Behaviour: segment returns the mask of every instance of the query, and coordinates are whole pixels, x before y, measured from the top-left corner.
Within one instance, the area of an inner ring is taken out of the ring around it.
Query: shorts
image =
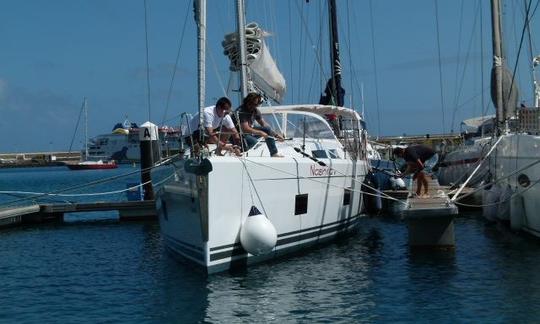
[[[438,155],[436,152],[432,157],[424,162],[424,170],[428,173],[432,173],[433,171],[433,169],[438,162]]]

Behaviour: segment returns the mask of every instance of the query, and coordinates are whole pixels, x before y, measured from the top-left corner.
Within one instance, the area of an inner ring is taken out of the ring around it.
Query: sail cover
[[[498,57],[494,57],[494,64],[492,68],[491,75],[491,93],[492,101],[495,107],[497,107],[496,90],[496,78],[495,76],[498,71],[496,70],[502,70],[502,91],[503,103],[505,114],[504,119],[508,118],[514,115],[515,113],[519,97],[519,92],[516,84],[517,80],[513,80],[512,73],[507,69],[506,65],[502,59]]]
[[[283,99],[286,89],[285,79],[278,69],[263,38],[269,35],[261,29],[257,23],[253,22],[246,25],[246,59],[249,71],[251,86],[263,93],[263,95],[279,103]],[[230,63],[230,70],[236,72],[240,70],[240,51],[238,47],[238,33],[234,32],[226,35],[222,43],[224,50],[224,54],[229,57]]]

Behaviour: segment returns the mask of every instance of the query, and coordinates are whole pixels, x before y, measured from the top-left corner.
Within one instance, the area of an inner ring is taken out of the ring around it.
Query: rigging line
[[[507,198],[507,199],[493,203],[487,204],[481,204],[477,205],[461,203],[458,203],[457,200],[460,200],[469,196],[488,186],[493,185],[493,183],[491,182],[480,187],[473,191],[463,195],[462,197],[458,198],[454,201],[455,204],[460,205],[467,207],[486,207],[495,205],[507,202],[508,201],[514,197],[514,196],[521,195],[526,192],[540,182],[540,179],[539,179],[535,181],[525,189],[523,191],[517,192],[514,193]]]
[[[151,105],[150,82],[149,61],[149,54],[148,33],[147,11],[147,0],[144,0],[144,16],[145,38],[146,60],[146,69],[147,89],[147,93],[148,115],[148,121],[152,120],[151,119]]]
[[[289,35],[292,35],[292,26],[291,1],[288,1],[288,27]],[[289,65],[290,65],[292,64],[293,60],[292,50],[293,46],[293,42],[292,37],[289,36]],[[295,91],[294,82],[293,82],[288,86],[290,90],[290,97],[294,100]],[[293,71],[292,66],[290,66],[288,73],[289,73],[289,80],[293,80]]]
[[[167,96],[165,109],[162,120],[161,124],[163,127],[168,111],[171,97],[175,79],[176,72],[178,65],[179,60],[182,46],[184,38],[186,26],[187,25],[189,10],[191,3],[188,1],[187,3],[186,14],[184,18],[184,23],[181,31],[179,44],[176,57],[171,79],[169,87]]]
[[[300,29],[300,38],[298,43],[299,45],[298,65],[297,74],[297,80],[298,88],[296,102],[300,101],[302,94],[301,79],[302,57],[304,46],[303,42],[304,36],[304,29]],[[299,10],[302,20],[304,20],[303,11]]]
[[[529,14],[532,3],[532,0],[529,0],[529,4],[527,8],[526,13],[525,22],[523,26],[517,55],[512,75],[512,78],[510,86],[510,90],[508,94],[507,98],[505,98],[504,106],[507,106],[510,99],[510,97],[514,91],[512,91],[514,85],[516,73],[522,48],[523,46],[523,41],[526,29],[526,27],[529,23]],[[517,109],[516,112],[517,114]]]
[[[445,132],[445,122],[444,95],[443,88],[442,67],[441,58],[440,35],[439,27],[438,6],[438,0],[435,0],[435,12],[436,28],[437,42],[438,58],[439,76],[439,80],[440,96],[441,102],[442,124],[442,130],[444,134]]]
[[[376,54],[375,40],[374,21],[372,4],[372,0],[370,0],[369,3],[370,20],[371,38],[372,53],[373,55],[372,59],[373,61],[374,74],[375,88],[376,105],[377,117],[377,138],[379,138],[381,134],[381,124],[380,109],[380,105],[379,101],[378,80],[378,76]]]
[[[159,163],[152,167],[146,168],[140,170],[136,170],[110,177],[100,179],[81,184],[55,190],[49,192],[49,194],[54,193],[59,193],[66,192],[96,185],[109,182],[118,179],[132,175],[136,173],[139,173],[150,170],[164,164],[172,159],[176,156],[174,156],[169,159],[164,161],[163,163]],[[9,201],[0,204],[0,206],[5,205],[9,205],[20,202],[25,201],[30,199],[27,198],[21,198],[23,199]],[[40,198],[39,197],[31,197],[34,198]]]
[[[484,89],[485,89],[483,73],[484,75],[484,49],[483,26],[483,8],[482,4],[483,0],[478,0],[478,4],[480,8],[480,30],[479,28],[480,34],[480,53],[481,51],[480,60],[481,62],[480,67],[480,71],[481,91],[481,116],[483,116],[487,113],[487,109],[488,107],[485,101]]]
[[[458,89],[458,78],[461,55],[462,30],[463,26],[464,3],[464,2],[465,1],[461,0],[460,10],[459,29],[458,35],[457,54],[456,52],[457,60],[455,72],[455,78],[454,89]],[[454,97],[454,107],[457,106],[458,101],[458,97],[456,92],[456,97]],[[453,128],[453,123],[454,121],[452,119],[451,128]]]
[[[311,48],[314,50],[316,57],[316,61],[318,62],[321,73],[325,78],[327,76],[326,75],[322,67],[323,66],[322,62],[321,57],[317,51],[316,47],[314,45],[313,38],[312,38],[307,25],[306,20],[299,7],[297,3],[296,7],[300,15],[302,26],[303,27],[302,31],[306,30],[306,36],[309,40],[311,44]]]
[[[211,63],[212,61],[212,65],[215,74],[224,96],[227,96],[227,92],[223,82],[223,79],[219,72],[219,69],[216,62],[212,51],[210,46],[208,44],[207,48],[207,52],[209,55]]]
[[[459,88],[456,99],[455,106],[453,110],[451,124],[450,124],[453,134],[453,128],[458,107],[457,108],[457,103],[458,103],[461,96],[462,91],[464,83],[465,76],[468,64],[472,46],[474,33],[471,33],[467,49],[467,53],[465,59],[465,63],[463,68],[463,72],[461,76],[461,79]],[[479,11],[479,7],[477,5],[475,16],[474,14],[473,30],[475,30],[476,29],[477,19],[476,20],[478,9]]]
[[[532,50],[532,38],[530,28],[530,24],[527,24],[527,31],[529,50],[529,62],[532,62],[534,58],[534,54]],[[531,78],[530,82],[533,92],[532,90],[533,95],[535,91],[534,78],[534,69],[532,69],[531,72]],[[524,4],[526,4],[526,0],[523,0]]]
[[[349,65],[349,69],[352,70],[353,68],[352,56],[351,47],[351,30],[350,15],[351,17],[350,1],[348,0],[346,1],[347,15],[347,40],[346,44],[348,44]],[[350,77],[351,97],[351,107],[354,111],[354,96],[353,98],[354,91],[352,91],[353,86],[353,74],[349,73]]]
[[[471,195],[484,188],[502,181],[503,180],[508,179],[512,176],[519,173],[540,163],[540,159],[537,160],[529,164],[518,170],[516,170],[505,176],[500,178],[493,182],[493,181],[482,185],[476,188],[472,191],[468,193],[467,193],[460,197],[455,199],[456,200],[460,200]],[[458,194],[460,193],[456,193],[456,195]]]
[[[77,121],[77,123],[72,137],[68,152],[71,152],[72,146],[77,132],[80,121],[84,107],[84,101],[83,101],[79,114]],[[84,144],[87,145],[87,143]]]
[[[252,186],[255,193],[259,202],[260,203],[264,213],[267,217],[269,216],[265,209],[264,205],[257,189],[255,186],[254,180],[252,179],[251,175],[248,170],[246,165],[245,164],[246,159],[244,158],[238,157],[241,161],[243,164],[247,175],[251,185]],[[253,202],[253,197],[251,197],[251,198]]]
[[[246,159],[245,161],[264,167],[274,170],[274,171],[278,171],[287,175],[301,179],[310,181],[340,189],[349,189],[350,191],[370,195],[375,196],[381,194],[383,198],[395,201],[406,204],[400,200],[390,196],[379,190],[361,182],[351,177],[353,181],[364,185],[368,188],[377,192],[374,194],[360,190],[358,190],[330,183],[329,181],[321,181],[311,178],[302,176],[275,168],[267,164],[261,163]],[[337,170],[332,169],[339,173],[342,173]]]
[[[533,47],[531,31],[530,24],[530,20],[527,26],[528,39],[529,47],[529,57],[530,61],[528,62],[532,62],[534,58]],[[532,70],[531,73],[531,85],[533,89],[533,95],[535,91],[534,81],[533,83],[533,81],[535,77],[534,74],[534,70]],[[536,5],[535,8],[531,14],[531,21],[533,17],[540,2],[540,0],[538,0]],[[524,0],[524,4],[526,4],[526,0]]]
[[[146,182],[133,186],[123,189],[113,191],[103,192],[90,193],[74,194],[63,194],[47,193],[39,192],[17,191],[0,191],[0,194],[4,194],[8,195],[19,194],[34,195],[50,197],[90,197],[97,196],[118,194],[132,190],[141,187],[145,186],[146,184],[153,183],[151,180]],[[156,187],[164,183],[176,175],[174,173],[159,181],[153,184]]]

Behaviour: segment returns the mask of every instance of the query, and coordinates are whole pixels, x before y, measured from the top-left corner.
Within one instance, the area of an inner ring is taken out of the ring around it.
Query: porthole
[[[518,183],[523,187],[528,187],[530,184],[530,180],[528,176],[524,174],[520,174],[517,179]]]

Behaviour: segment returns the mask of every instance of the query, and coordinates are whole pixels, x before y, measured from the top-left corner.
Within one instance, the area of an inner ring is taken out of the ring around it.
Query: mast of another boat
[[[87,103],[87,99],[85,96],[83,99],[84,112],[85,116],[85,135],[84,139],[85,143],[85,156],[84,160],[88,160],[89,151],[88,150],[88,124]]]
[[[329,11],[330,44],[331,66],[331,71],[332,75],[331,80],[331,91],[334,101],[335,105],[340,107],[344,106],[344,99],[341,95],[341,66],[339,54],[339,43],[337,21],[336,4],[335,0],[328,1]]]
[[[496,115],[496,131],[498,136],[502,131],[506,129],[505,125],[505,114],[502,94],[503,90],[502,72],[503,66],[502,43],[501,29],[500,0],[491,0],[491,9],[492,31],[493,61],[493,67],[495,75],[495,93]]]
[[[540,108],[540,85],[539,81],[536,77],[537,72],[536,68],[540,66],[540,54],[533,59],[533,75],[534,95],[534,107],[539,108]]]

